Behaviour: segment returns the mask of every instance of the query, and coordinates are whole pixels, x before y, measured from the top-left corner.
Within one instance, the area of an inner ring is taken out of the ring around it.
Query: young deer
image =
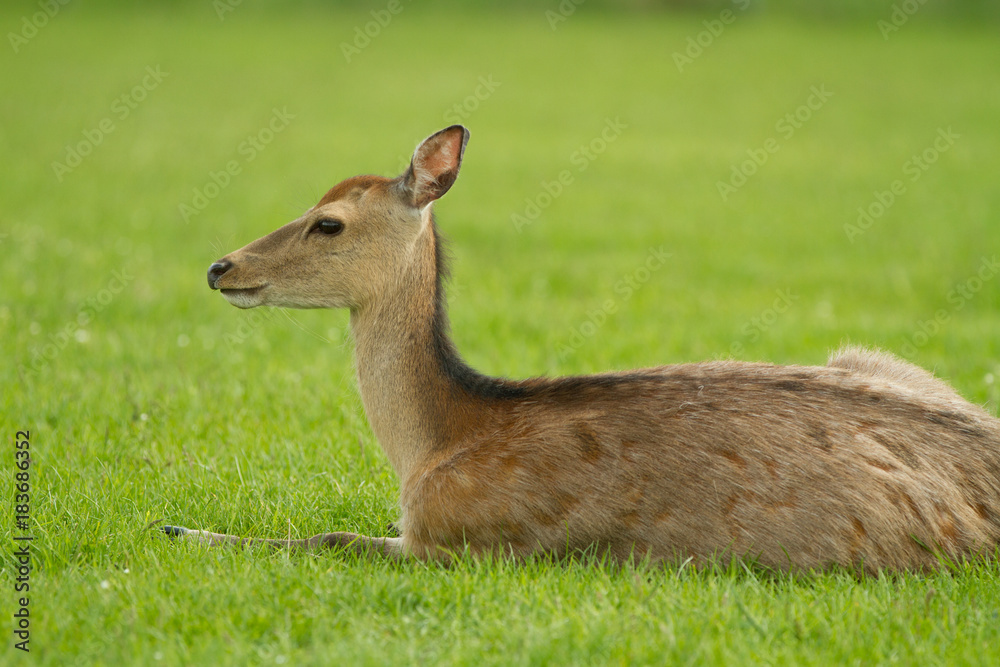
[[[349,308],[361,396],[372,428],[400,480],[400,538],[331,533],[302,540],[255,540],[170,526],[166,533],[211,543],[264,543],[287,547],[339,547],[396,558],[446,559],[466,547],[474,554],[492,551],[520,558],[539,551],[558,555],[590,548],[616,559],[649,557],[653,560],[750,558],[775,569],[823,569],[835,565],[866,570],[935,568],[941,555],[956,559],[994,553],[1000,542],[1000,422],[929,373],[885,353],[853,348],[836,353],[824,368],[718,361],[589,376],[514,381],[483,376],[465,364],[450,342],[442,283],[445,271],[432,205],[456,181],[469,133],[458,125],[436,132],[417,147],[408,169],[400,177],[357,176],[339,183],[300,218],[210,265],[207,282],[236,307]]]

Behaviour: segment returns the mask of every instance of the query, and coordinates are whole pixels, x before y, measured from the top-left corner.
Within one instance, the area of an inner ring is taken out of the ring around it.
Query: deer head
[[[418,146],[406,171],[395,179],[369,175],[352,177],[338,184],[301,217],[213,263],[208,270],[208,285],[240,309],[265,305],[295,308],[348,308],[358,311],[388,291],[387,287],[413,260],[413,249],[421,235],[431,233],[431,204],[448,191],[457,177],[470,132],[461,125],[453,125],[430,136]]]

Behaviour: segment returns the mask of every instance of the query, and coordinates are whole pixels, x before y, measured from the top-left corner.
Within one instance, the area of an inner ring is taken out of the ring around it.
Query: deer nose
[[[209,268],[207,276],[209,287],[214,290],[219,288],[216,285],[219,278],[229,270],[233,265],[233,263],[227,259],[223,259],[213,263]]]

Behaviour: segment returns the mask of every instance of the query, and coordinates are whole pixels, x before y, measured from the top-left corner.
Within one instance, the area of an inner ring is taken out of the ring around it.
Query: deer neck
[[[372,429],[403,485],[434,451],[445,450],[469,425],[470,409],[475,410],[475,402],[449,377],[442,359],[442,350],[454,352],[447,338],[443,298],[439,306],[437,293],[440,288],[438,244],[433,225],[429,224],[418,238],[412,253],[412,260],[381,298],[363,308],[351,311],[351,326],[356,348],[357,373],[362,400]]]

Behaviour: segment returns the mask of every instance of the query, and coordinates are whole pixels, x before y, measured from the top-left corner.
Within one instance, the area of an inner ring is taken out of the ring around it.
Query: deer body
[[[450,342],[442,290],[444,267],[431,205],[456,179],[468,133],[455,125],[428,138],[418,148],[408,171],[398,178],[356,177],[337,185],[305,216],[211,265],[208,282],[236,306],[350,307],[360,391],[371,426],[400,480],[401,538],[371,538],[342,532],[268,543],[302,547],[341,546],[392,557],[445,558],[466,547],[475,554],[491,551],[522,557],[541,551],[557,554],[590,549],[616,557],[668,560],[750,557],[777,569],[821,569],[836,565],[877,570],[935,567],[939,552],[956,559],[988,552],[1000,545],[1000,421],[968,402],[931,374],[885,353],[847,348],[822,367],[777,366],[729,361],[682,365],[581,377],[513,381],[482,376],[464,364]],[[247,542],[232,536],[168,527],[170,533],[213,542]]]

